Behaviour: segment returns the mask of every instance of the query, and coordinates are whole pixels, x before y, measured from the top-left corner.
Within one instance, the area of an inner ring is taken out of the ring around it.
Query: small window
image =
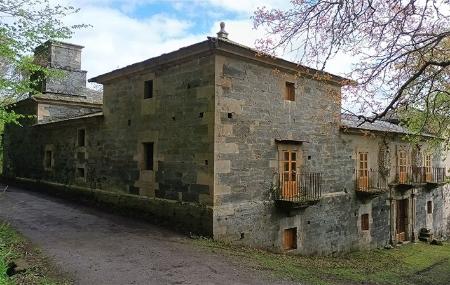
[[[361,215],[361,230],[365,231],[369,230],[369,214],[365,214]]]
[[[85,152],[77,152],[77,159],[80,161],[84,161],[86,159]]]
[[[286,82],[286,87],[285,100],[294,101],[295,101],[295,84],[291,82]]]
[[[77,145],[80,147],[84,147],[86,144],[86,137],[85,135],[86,133],[85,129],[78,129],[77,141]]]
[[[144,99],[153,98],[153,80],[147,80],[149,81],[145,81],[144,90]]]
[[[289,250],[298,248],[297,247],[297,228],[288,228],[290,229],[285,229],[283,233],[283,246],[284,250]]]
[[[53,165],[53,152],[51,150],[47,150],[46,152],[45,150],[44,163],[46,169],[51,169]]]
[[[428,214],[432,214],[433,210],[433,206],[432,201],[427,201],[427,212]]]
[[[76,170],[77,177],[81,178],[85,178],[85,168],[83,167],[78,167]]]
[[[154,147],[154,143],[152,142],[146,142],[148,143],[143,143],[144,151],[144,169],[147,170],[153,170],[153,165]]]

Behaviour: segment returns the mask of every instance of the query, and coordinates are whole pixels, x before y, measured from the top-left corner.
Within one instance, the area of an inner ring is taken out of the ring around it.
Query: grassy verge
[[[350,253],[340,257],[310,257],[271,253],[255,249],[232,246],[204,239],[197,239],[195,243],[220,254],[236,256],[244,262],[260,269],[268,270],[278,277],[299,281],[303,284],[398,284],[419,285],[430,284],[439,285],[450,284],[450,244],[445,242],[443,246],[435,246],[423,243],[409,244],[391,250],[380,249]]]
[[[60,276],[45,257],[27,241],[20,235],[10,227],[0,221],[0,285],[50,285],[69,284],[71,283]],[[15,268],[13,271],[13,267],[12,264],[15,264]]]

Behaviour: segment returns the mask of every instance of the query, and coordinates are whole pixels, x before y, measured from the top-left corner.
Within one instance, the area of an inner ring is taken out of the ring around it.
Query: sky
[[[288,8],[290,4],[288,0],[124,0],[54,0],[56,2],[80,8],[79,12],[63,19],[68,25],[77,24],[87,24],[91,26],[77,31],[67,42],[84,46],[82,54],[82,68],[88,71],[88,78],[93,77],[130,64],[179,49],[179,48],[205,40],[207,36],[216,36],[221,20],[226,23],[226,30],[229,34],[229,39],[254,48],[255,40],[264,36],[264,30],[254,30],[251,17],[257,7],[280,8]],[[348,70],[348,58],[342,56],[334,60],[329,66],[328,71],[341,75]],[[294,61],[296,59],[279,53],[278,56]]]

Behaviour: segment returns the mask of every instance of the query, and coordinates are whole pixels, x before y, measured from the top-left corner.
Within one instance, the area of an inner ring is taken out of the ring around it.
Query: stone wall
[[[349,193],[353,186],[351,179],[353,166],[350,149],[339,131],[340,109],[340,87],[331,84],[327,84],[290,73],[276,70],[272,67],[260,65],[255,62],[232,57],[218,56],[216,60],[216,84],[215,185],[214,238],[280,250],[282,231],[287,228],[298,227],[298,252],[307,253],[328,253],[350,248],[357,242],[357,217],[348,214],[357,210]],[[271,196],[274,177],[278,171],[278,153],[276,139],[302,141],[301,148],[303,155],[303,172],[322,172],[322,190],[324,197],[319,204],[310,207],[291,216],[276,210]],[[288,101],[283,99],[287,81],[296,83],[296,101]]]
[[[32,126],[36,120],[25,123],[24,127],[8,126],[5,137],[7,145],[5,155],[6,165],[5,174],[10,177],[21,177],[108,191],[196,204],[207,210],[212,205],[214,157],[213,153],[214,127],[214,57],[207,55],[182,63],[165,66],[139,74],[109,82],[104,87],[104,97],[103,116],[72,120]],[[154,142],[154,160],[153,170],[144,169],[144,148],[143,143]],[[29,111],[35,115],[37,109],[47,111],[52,115],[59,114],[60,109],[66,107],[50,108],[47,104],[35,105]],[[153,80],[154,91],[153,98],[144,99],[144,82],[148,80]],[[201,221],[204,234],[212,234],[212,215],[209,223],[205,223],[205,217]],[[51,170],[45,167],[45,151],[53,151],[52,165]],[[77,134],[80,129],[85,130],[86,142],[84,146],[78,146]],[[182,211],[173,215],[184,215]],[[189,214],[192,220],[197,217]],[[79,174],[84,171],[84,178]]]

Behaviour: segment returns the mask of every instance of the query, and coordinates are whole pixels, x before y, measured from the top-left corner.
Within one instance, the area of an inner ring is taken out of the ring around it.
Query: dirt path
[[[153,225],[105,213],[86,207],[72,204],[50,197],[28,192],[12,187],[4,194],[0,194],[0,219],[8,222],[43,250],[44,253],[53,259],[58,267],[74,279],[76,284],[122,284],[266,284],[291,284],[290,282],[274,280],[269,274],[243,265],[239,261],[196,247],[189,238]]]

